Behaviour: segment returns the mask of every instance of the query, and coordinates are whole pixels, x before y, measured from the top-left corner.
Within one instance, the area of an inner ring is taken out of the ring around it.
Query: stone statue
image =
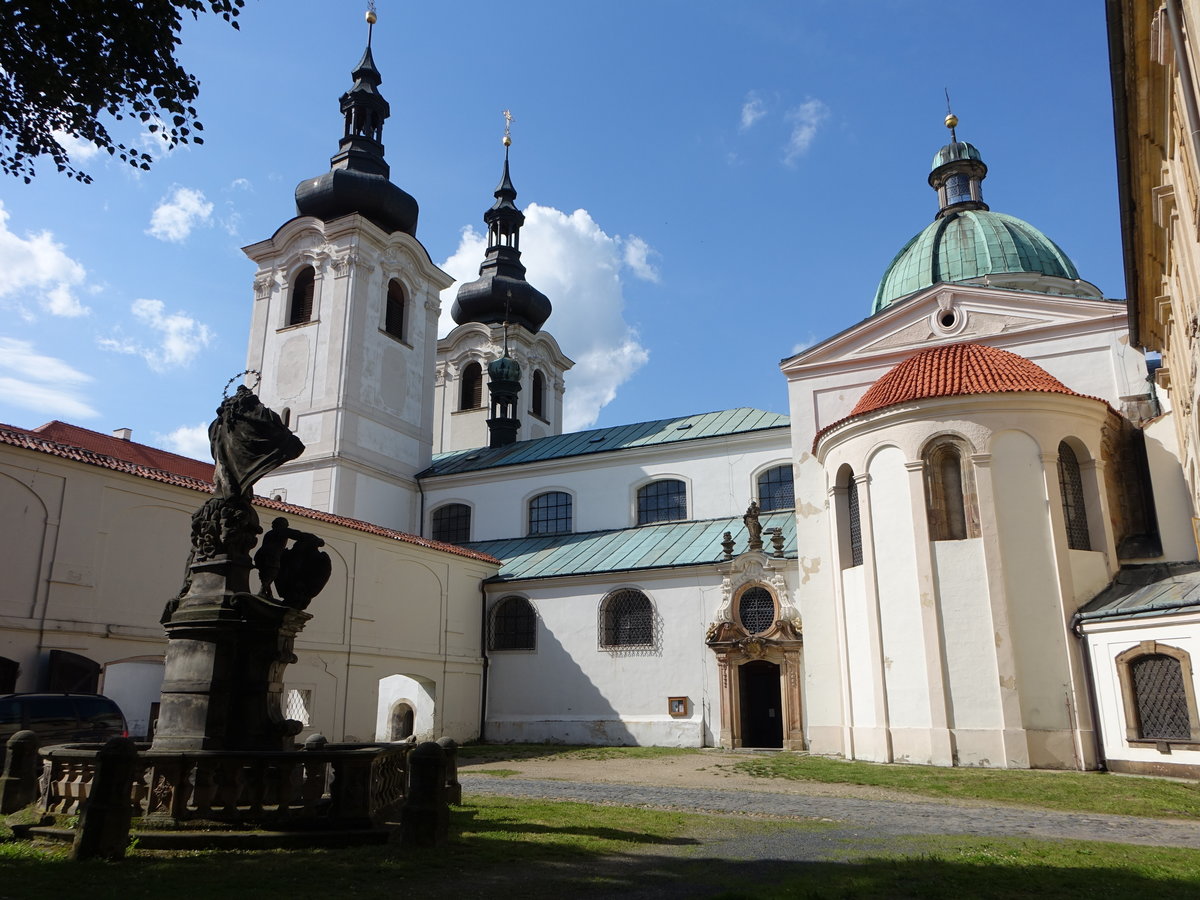
[[[262,539],[261,546],[254,558],[260,581],[260,596],[273,599],[272,585],[276,586],[284,603],[293,608],[303,610],[328,582],[332,568],[328,555],[318,550],[325,542],[315,535],[290,528],[287,518],[277,517]],[[295,541],[291,549],[287,549],[288,540]]]
[[[743,518],[748,535],[748,550],[762,550],[763,546],[762,537],[762,527],[759,520],[759,504],[752,500]]]
[[[264,405],[252,391],[243,385],[238,387],[233,397],[226,397],[216,411],[217,418],[209,425],[209,440],[215,464],[214,493],[217,497],[230,498],[240,496],[250,497],[253,485],[261,477],[284,463],[297,458],[304,450],[304,444],[283,422],[279,415]]]

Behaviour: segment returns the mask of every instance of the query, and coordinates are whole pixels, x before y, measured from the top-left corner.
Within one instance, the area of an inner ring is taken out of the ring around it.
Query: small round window
[[[941,313],[938,320],[943,327],[948,329],[953,327],[957,320],[956,313],[952,310],[948,310]]]
[[[765,589],[761,587],[753,587],[746,590],[741,596],[739,603],[739,618],[743,627],[748,633],[757,634],[767,630],[774,621],[775,613],[775,607],[772,595]]]

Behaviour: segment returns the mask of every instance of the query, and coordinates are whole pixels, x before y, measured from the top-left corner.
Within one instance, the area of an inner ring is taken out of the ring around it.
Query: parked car
[[[6,755],[8,738],[20,730],[31,730],[39,737],[39,747],[63,743],[103,742],[114,736],[128,736],[125,716],[114,701],[101,695],[60,693],[24,693],[0,695],[0,772]]]

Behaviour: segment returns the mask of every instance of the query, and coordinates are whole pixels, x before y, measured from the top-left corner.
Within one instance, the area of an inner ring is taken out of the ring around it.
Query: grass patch
[[[92,900],[171,896],[194,898],[253,896],[257,900],[282,900],[321,895],[388,900],[404,894],[431,897],[489,896],[519,891],[522,897],[689,895],[726,891],[725,897],[866,897],[993,898],[1022,896],[1123,897],[1150,892],[1156,899],[1200,896],[1200,851],[1066,841],[940,837],[880,838],[865,842],[834,825],[544,801],[468,797],[468,805],[452,811],[453,840],[437,850],[404,851],[394,845],[334,851],[315,850],[262,852],[194,851],[176,853],[137,851],[122,864],[65,861],[65,846],[0,843],[0,898],[48,897],[85,889]],[[820,862],[787,862],[800,852],[826,857]]]
[[[644,746],[617,747],[613,746],[582,746],[555,744],[470,744],[459,747],[459,761],[464,764],[481,761],[560,760],[572,760],[644,759],[693,754],[701,752],[693,748],[679,748]]]
[[[971,799],[1059,810],[1182,819],[1200,819],[1200,785],[1152,778],[1133,778],[1097,772],[1063,772],[939,767],[897,764],[880,764],[784,754],[733,763],[734,770],[758,777],[874,786],[925,796],[953,799]]]
[[[503,778],[521,774],[519,770],[504,768],[496,768],[492,769],[476,769],[472,770],[472,774],[481,775],[488,775]]]

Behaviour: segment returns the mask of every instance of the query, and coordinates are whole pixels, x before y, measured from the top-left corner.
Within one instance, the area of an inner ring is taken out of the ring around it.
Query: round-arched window
[[[748,589],[742,593],[738,606],[739,619],[744,629],[751,634],[757,634],[766,631],[775,620],[775,605],[774,600],[770,592],[764,588],[756,586]]]

